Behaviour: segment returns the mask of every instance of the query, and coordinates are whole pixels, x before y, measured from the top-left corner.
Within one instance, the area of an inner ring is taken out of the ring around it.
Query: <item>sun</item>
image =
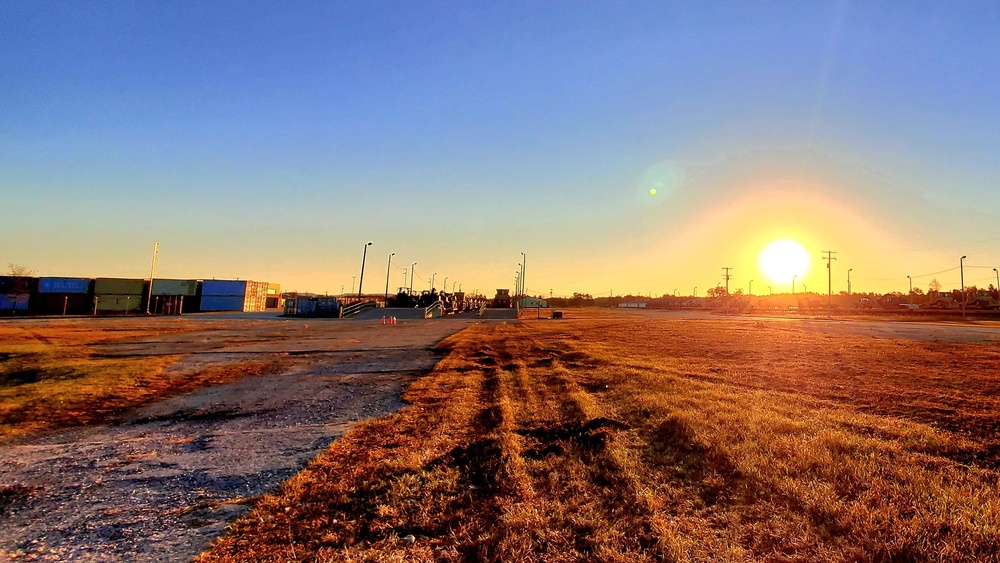
[[[805,249],[797,242],[790,240],[778,240],[769,244],[759,255],[759,265],[764,274],[773,282],[787,283],[792,281],[794,277],[801,277],[809,267],[809,256]]]

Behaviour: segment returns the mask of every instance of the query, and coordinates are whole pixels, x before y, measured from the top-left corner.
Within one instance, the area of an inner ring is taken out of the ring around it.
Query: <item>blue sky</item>
[[[1000,262],[1000,123],[1000,8],[990,3],[777,2],[755,3],[573,2],[489,3],[421,2],[283,3],[7,2],[0,12],[0,261],[27,265],[43,275],[146,275],[152,242],[161,241],[160,274],[181,277],[247,277],[281,282],[288,289],[338,292],[358,271],[363,242],[373,240],[371,278],[384,287],[387,253],[402,267],[416,261],[421,278],[435,272],[484,291],[511,285],[521,251],[529,253],[529,288],[538,292],[671,292],[676,286],[715,285],[721,265],[734,265],[737,277],[752,277],[756,248],[732,242],[767,238],[773,231],[839,250],[841,261],[869,274],[872,290],[890,290],[889,280],[950,267],[954,253],[969,253],[985,266]],[[737,205],[741,197],[759,201],[777,185],[788,199],[805,197],[792,222]],[[847,233],[842,220],[820,228],[823,210],[840,209],[865,225]],[[657,181],[663,186],[653,199],[646,184]],[[724,224],[700,230],[724,215]]]

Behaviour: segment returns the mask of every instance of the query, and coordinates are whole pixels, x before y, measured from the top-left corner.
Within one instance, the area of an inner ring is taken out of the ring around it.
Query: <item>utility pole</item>
[[[832,311],[832,261],[837,260],[833,256],[836,252],[827,250],[822,252],[827,263],[828,275],[828,317]]]
[[[912,281],[912,277],[908,275],[907,276],[907,277],[909,281],[909,294],[911,297],[912,299],[913,292]]]
[[[724,276],[723,276],[725,280],[726,284],[726,293],[728,296],[729,292],[729,281],[731,277],[730,273],[729,273],[732,268],[730,267],[725,267],[721,268],[725,271]]]
[[[369,241],[363,248],[363,258],[360,276],[358,287],[358,296],[360,300],[362,293],[363,279],[365,264],[367,249],[367,247],[372,245],[373,243]]]
[[[966,313],[966,295],[964,283],[964,260],[968,257],[963,255],[960,259],[960,279],[962,295],[962,314],[964,320]]]
[[[521,295],[525,294],[526,290],[525,282],[526,260],[526,254],[521,251],[522,259],[520,276],[521,290]]]
[[[152,288],[155,269],[156,259],[157,259],[159,243],[155,241],[152,257],[150,276],[150,283],[147,297],[147,301],[146,314],[150,314],[150,306],[152,294]]]
[[[389,284],[390,280],[391,260],[395,253],[394,252],[389,254],[388,258],[387,275],[386,280],[385,295],[385,299],[389,298],[388,297]]]
[[[415,267],[416,263],[411,263],[410,273],[409,294],[412,295],[413,291],[413,279],[415,272]]]

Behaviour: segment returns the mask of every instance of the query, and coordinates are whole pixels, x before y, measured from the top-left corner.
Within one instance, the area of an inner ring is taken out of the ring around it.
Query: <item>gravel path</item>
[[[0,560],[185,561],[204,550],[236,517],[248,510],[250,501],[293,475],[358,420],[389,414],[402,406],[399,397],[406,385],[436,363],[433,344],[471,324],[467,321],[438,321],[407,322],[390,328],[373,323],[341,322],[298,323],[268,322],[246,328],[174,335],[150,341],[112,344],[103,351],[108,354],[189,353],[173,369],[192,369],[215,362],[279,358],[288,365],[284,374],[248,378],[181,396],[130,412],[114,424],[67,430],[15,445],[0,446],[0,514]]]

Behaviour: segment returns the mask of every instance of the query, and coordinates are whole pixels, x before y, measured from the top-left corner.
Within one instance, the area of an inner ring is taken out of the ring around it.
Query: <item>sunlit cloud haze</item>
[[[774,239],[797,240],[810,254],[810,266],[797,282],[825,292],[827,272],[820,251],[834,250],[833,290],[844,290],[849,267],[855,291],[905,291],[909,274],[922,289],[935,277],[946,288],[958,286],[958,258],[967,254],[966,283],[988,284],[1000,262],[1000,68],[1000,8],[988,3],[885,5],[846,3],[489,3],[294,3],[280,7],[254,3],[85,4],[41,2],[0,5],[0,264],[21,263],[43,275],[146,276],[154,240],[162,244],[157,267],[160,276],[270,279],[290,290],[338,293],[358,275],[364,244],[370,240],[365,290],[384,289],[388,254],[395,251],[389,285],[403,285],[403,269],[417,262],[416,288],[434,275],[486,293],[512,285],[521,251],[527,254],[527,287],[531,293],[700,293],[722,282],[723,267],[732,267],[731,288],[784,291],[759,271],[758,254]]]

